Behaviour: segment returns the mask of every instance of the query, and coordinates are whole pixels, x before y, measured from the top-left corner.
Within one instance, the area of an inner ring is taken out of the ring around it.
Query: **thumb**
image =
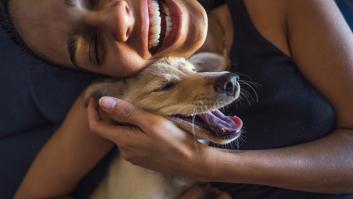
[[[176,199],[200,199],[204,196],[205,192],[205,191],[201,186],[197,185],[193,186],[193,187],[189,189],[178,198]]]
[[[128,140],[134,140],[130,137],[138,131],[139,130],[135,127],[129,126],[120,126],[114,125],[110,123],[102,121],[99,117],[96,110],[96,104],[93,99],[90,99],[87,107],[88,119],[89,128],[95,132],[99,135],[119,145]]]

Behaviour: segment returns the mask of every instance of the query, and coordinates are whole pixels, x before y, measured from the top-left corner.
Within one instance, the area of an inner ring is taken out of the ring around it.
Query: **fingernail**
[[[108,112],[112,111],[117,104],[117,99],[112,97],[102,97],[101,99],[100,97],[99,104],[103,109],[104,110]]]

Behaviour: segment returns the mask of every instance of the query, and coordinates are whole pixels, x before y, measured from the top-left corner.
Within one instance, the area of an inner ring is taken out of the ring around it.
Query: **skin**
[[[146,39],[141,33],[143,29],[143,17],[140,11],[143,0],[110,1],[103,0],[93,7],[88,4],[86,0],[74,0],[68,5],[64,1],[10,0],[10,12],[14,23],[22,38],[33,51],[44,58],[65,67],[74,68],[78,65],[80,70],[85,70],[112,76],[126,76],[134,74],[160,57],[169,56],[188,56],[195,52],[205,41],[208,23],[205,11],[195,0],[189,1],[176,1],[183,15],[181,34],[177,41],[166,49],[153,55],[146,48]],[[16,197],[34,198],[47,197],[71,197],[66,196],[78,182],[112,147],[112,143],[94,134],[88,127],[86,112],[82,107],[83,101],[79,98],[66,118],[65,122],[45,147],[46,149],[38,156],[40,174],[46,167],[59,171],[51,177],[52,172],[41,173],[52,179],[71,179],[62,185],[62,181],[58,180],[57,189],[52,187],[52,181],[46,183],[46,178],[38,177],[43,180],[38,184],[31,184],[28,191],[19,191]],[[100,41],[105,48],[106,55],[103,63],[99,65],[91,62],[88,55],[89,43],[88,33],[93,30],[99,32],[103,37]],[[71,62],[66,43],[72,34],[78,37],[79,42],[76,51],[76,63]],[[58,152],[58,145],[63,152],[58,156],[66,157],[58,161],[51,159],[52,155],[48,155],[49,159],[41,161],[42,157],[47,157],[46,153]],[[195,198],[200,197],[200,191],[195,191],[196,187],[182,197],[187,199],[191,195],[195,195]],[[85,146],[73,144],[83,138],[87,141]],[[48,194],[44,193],[39,195],[35,192],[37,187],[39,192],[44,187]],[[76,167],[71,164],[72,157],[80,166]],[[24,184],[20,190],[27,190]],[[80,152],[71,154],[70,150]],[[36,170],[35,162],[32,170]],[[73,141],[67,143],[67,139]],[[44,182],[44,186],[39,184]]]
[[[111,141],[118,145],[124,158],[137,165],[167,173],[185,176],[205,181],[259,184],[304,191],[327,193],[334,193],[353,192],[353,159],[351,155],[353,151],[353,93],[348,91],[353,89],[353,47],[353,39],[349,30],[333,1],[311,0],[270,0],[266,1],[246,0],[245,2],[251,18],[259,32],[268,40],[292,58],[298,64],[298,68],[319,92],[330,101],[336,112],[336,128],[326,137],[309,143],[283,148],[267,150],[250,150],[233,153],[190,142],[188,135],[163,118],[137,109],[126,102],[116,99],[115,106],[105,107],[101,103],[101,108],[114,119],[126,121],[138,127],[129,127],[113,126],[97,119],[95,108],[92,101],[88,109],[88,118],[77,118],[87,113],[80,105],[82,98],[78,100],[67,117],[62,127],[48,143],[38,156],[18,191],[16,198],[47,198],[68,195],[82,176],[89,171],[113,145],[104,139]],[[84,129],[72,134],[72,126]],[[58,147],[65,148],[65,152],[59,152]],[[78,148],[82,151],[75,153],[71,152]],[[75,165],[65,164],[75,160]],[[220,8],[222,12],[227,12],[226,8]],[[79,142],[83,139],[88,139],[85,143]],[[64,141],[71,140],[74,145]],[[164,134],[168,130],[168,137]],[[87,158],[84,154],[91,154]],[[62,159],[56,159],[60,155]],[[189,165],[183,165],[186,161]],[[43,190],[43,186],[49,189]],[[64,165],[66,170],[61,169]],[[154,158],[158,154],[158,159]],[[54,170],[59,172],[50,172]]]
[[[145,0],[101,0],[95,5],[90,5],[88,0],[72,0],[68,4],[63,0],[48,1],[34,0],[25,1],[23,0],[12,0],[10,5],[12,6],[11,13],[14,22],[23,39],[34,52],[51,61],[69,67],[74,67],[74,63],[70,62],[67,46],[67,41],[74,36],[78,38],[78,42],[75,56],[77,64],[81,69],[112,76],[125,76],[134,74],[160,57],[171,55],[180,56],[189,56],[197,50],[203,43],[206,37],[207,29],[207,17],[203,8],[195,0],[189,1],[180,0],[176,1],[182,13],[182,23],[181,34],[173,44],[166,49],[156,54],[151,54],[147,46],[148,33],[144,13],[142,10]],[[99,54],[104,54],[101,65],[89,60],[89,49],[93,33],[97,33],[101,36],[98,41],[99,45]]]

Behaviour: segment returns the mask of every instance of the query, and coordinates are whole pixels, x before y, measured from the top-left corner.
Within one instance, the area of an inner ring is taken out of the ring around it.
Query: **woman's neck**
[[[207,38],[204,44],[200,49],[199,52],[213,52],[222,55],[227,59],[229,59],[229,53],[231,49],[233,42],[233,25],[231,17],[227,5],[223,5],[209,12],[209,25]]]

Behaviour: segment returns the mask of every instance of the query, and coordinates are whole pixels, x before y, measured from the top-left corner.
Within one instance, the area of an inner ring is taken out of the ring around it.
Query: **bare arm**
[[[243,151],[231,153],[208,147],[197,145],[191,142],[167,122],[160,118],[136,109],[122,101],[118,101],[118,108],[111,110],[106,110],[112,117],[119,120],[124,119],[140,127],[143,131],[136,129],[123,129],[130,134],[129,139],[125,139],[118,133],[122,127],[116,128],[96,120],[91,115],[90,119],[91,127],[102,135],[118,144],[126,159],[136,164],[149,168],[170,173],[193,177],[201,180],[227,182],[259,184],[313,192],[332,193],[353,192],[353,79],[353,36],[332,0],[282,0],[285,9],[288,32],[287,38],[293,59],[298,63],[300,69],[304,75],[334,106],[337,116],[337,128],[326,137],[310,143],[280,149],[252,151]],[[167,128],[169,133],[167,138],[164,134]],[[128,119],[123,113],[129,113]],[[153,158],[157,153],[159,158]],[[156,153],[159,149],[164,151]]]
[[[86,110],[84,109],[82,96],[74,104],[61,127],[53,136],[44,147],[36,158],[16,194],[15,198],[18,199],[24,198],[29,199],[34,198],[36,199],[43,198],[68,197],[83,176],[87,174],[111,149],[113,145],[109,142],[98,136],[89,130]]]
[[[318,192],[353,192],[353,91],[353,36],[335,5],[334,1],[312,0],[285,0],[287,15],[288,38],[290,49],[293,58],[306,78],[331,102],[335,109],[337,116],[337,128],[328,136],[320,140],[302,145],[279,149],[260,151],[246,151],[236,154],[226,154],[222,161],[226,161],[225,172],[220,174],[222,181],[262,184],[299,190]]]
[[[304,191],[327,193],[338,193],[353,192],[353,160],[352,156],[353,148],[353,138],[351,131],[341,130],[337,130],[329,136],[325,138],[311,143],[285,148],[269,150],[253,151],[243,151],[235,154],[224,152],[214,152],[214,159],[218,162],[222,160],[224,164],[217,166],[215,174],[211,180],[227,182],[242,183],[259,184]]]

